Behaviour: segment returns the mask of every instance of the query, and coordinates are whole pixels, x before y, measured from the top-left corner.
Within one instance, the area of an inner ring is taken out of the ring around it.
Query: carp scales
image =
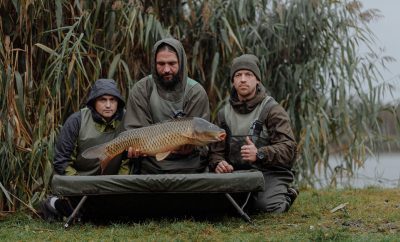
[[[202,146],[210,143],[224,140],[226,135],[225,130],[201,118],[193,117],[195,118],[183,118],[171,120],[156,124],[140,128],[128,130],[123,132],[118,136],[109,142],[86,149],[81,155],[86,159],[99,159],[102,172],[107,166],[109,161],[117,155],[125,151],[130,147],[141,152],[143,154],[150,156],[155,156],[158,161],[165,159],[171,152],[183,145],[189,144]]]

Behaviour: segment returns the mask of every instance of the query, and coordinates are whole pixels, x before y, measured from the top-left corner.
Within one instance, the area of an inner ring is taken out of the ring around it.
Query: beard
[[[171,80],[167,80],[162,77],[164,76],[160,76],[160,83],[164,88],[169,89],[173,89],[179,82],[180,81],[178,75],[173,75],[172,79]]]

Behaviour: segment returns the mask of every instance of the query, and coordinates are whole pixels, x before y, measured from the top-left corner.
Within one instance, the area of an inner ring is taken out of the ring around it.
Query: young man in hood
[[[124,126],[126,130],[147,126],[178,117],[200,117],[209,121],[210,115],[208,97],[203,87],[196,81],[188,77],[187,62],[186,55],[182,45],[178,40],[171,38],[167,38],[159,41],[153,47],[152,55],[151,74],[145,77],[136,83],[130,92],[127,104],[127,110],[124,119]],[[200,156],[201,147],[189,146],[189,145],[175,151],[164,160],[160,161],[156,161],[154,157],[145,157],[131,147],[128,151],[128,157],[135,158],[134,172],[145,174],[182,173],[194,173],[203,172],[207,166],[207,159]]]
[[[98,79],[91,89],[86,103],[86,107],[77,112],[73,113],[66,121],[62,128],[56,144],[55,155],[53,163],[55,173],[62,175],[100,175],[100,167],[98,159],[92,160],[87,160],[83,158],[81,154],[88,148],[107,142],[117,137],[119,133],[123,131],[122,119],[124,115],[124,109],[125,103],[118,89],[114,80],[108,79]],[[102,174],[116,174],[120,172],[121,162],[121,156],[118,156],[112,160]]]
[[[123,131],[122,119],[124,114],[124,108],[125,104],[114,80],[108,79],[98,79],[91,89],[87,100],[86,107],[68,117],[62,128],[56,144],[54,162],[53,160],[54,172],[59,175],[99,175],[122,174],[128,174],[128,160],[122,161],[122,154],[113,159],[102,173],[98,159],[90,160],[84,159],[81,154],[88,148],[100,144],[107,142],[117,137],[119,133]],[[68,216],[73,211],[68,200],[52,196],[41,203],[40,213],[44,219],[51,221],[60,219],[64,216]]]
[[[267,95],[264,87],[261,82],[261,76],[258,57],[250,54],[245,54],[234,59],[231,68],[230,79],[233,85],[229,101],[218,113],[217,125],[227,130],[228,138],[224,141],[211,145],[210,164],[210,169],[218,173],[229,173],[236,170],[255,169],[262,171],[265,182],[265,191],[253,194],[251,204],[255,211],[274,213],[280,213],[288,211],[298,193],[296,189],[289,187],[294,177],[291,169],[296,157],[296,142],[292,131],[288,114],[272,97]]]

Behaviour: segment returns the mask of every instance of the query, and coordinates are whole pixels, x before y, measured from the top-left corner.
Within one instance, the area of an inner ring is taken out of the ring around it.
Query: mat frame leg
[[[252,223],[252,221],[246,212],[245,213],[243,209],[247,202],[248,198],[249,198],[251,193],[249,191],[246,201],[242,207],[240,207],[237,203],[232,197],[229,193],[225,193],[225,195],[227,198],[235,208],[242,217],[246,222]]]
[[[78,204],[75,208],[71,214],[68,218],[65,224],[64,223],[64,228],[68,228],[71,222],[75,217],[76,215],[79,211],[85,202],[88,196],[86,195],[82,197]]]

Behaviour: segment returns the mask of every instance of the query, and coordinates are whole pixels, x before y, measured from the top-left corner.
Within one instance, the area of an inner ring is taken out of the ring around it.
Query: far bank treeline
[[[344,165],[350,169],[362,163],[366,154],[375,148],[376,141],[386,141],[379,115],[384,110],[392,113],[391,108],[385,108],[378,102],[387,86],[382,80],[376,65],[392,60],[373,52],[359,56],[358,45],[374,46],[374,37],[366,25],[378,14],[372,10],[365,10],[358,1],[302,0],[283,1],[275,0],[183,0],[69,1],[65,0],[45,1],[16,1],[0,0],[0,173],[0,211],[14,210],[22,204],[30,206],[43,196],[47,188],[52,170],[51,160],[53,156],[55,140],[61,126],[68,115],[82,107],[91,84],[98,78],[105,77],[116,79],[126,98],[129,88],[139,79],[150,72],[150,55],[153,44],[162,37],[172,36],[182,41],[187,53],[190,76],[202,83],[208,93],[213,118],[229,93],[230,85],[228,79],[231,60],[242,53],[253,53],[260,57],[263,83],[274,97],[289,111],[298,144],[298,162],[296,168],[301,183],[312,185],[315,168],[320,167],[331,170],[327,163],[331,145],[346,158]]]

